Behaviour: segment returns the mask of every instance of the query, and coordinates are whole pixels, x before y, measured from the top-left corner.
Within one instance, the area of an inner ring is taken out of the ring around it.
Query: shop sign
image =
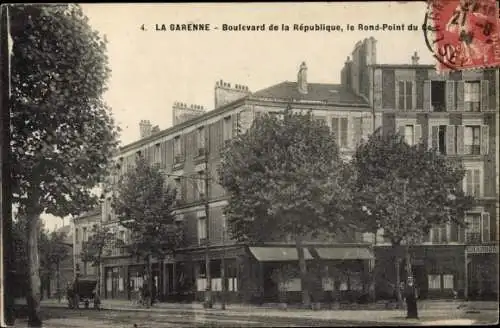
[[[498,245],[475,245],[473,246],[467,246],[466,251],[466,253],[471,254],[481,254],[494,253],[498,253]]]

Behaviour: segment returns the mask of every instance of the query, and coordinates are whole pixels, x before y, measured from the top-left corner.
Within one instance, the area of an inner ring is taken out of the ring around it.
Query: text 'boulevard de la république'
[[[419,26],[412,24],[389,24],[385,23],[371,24],[347,24],[343,25],[335,24],[222,24],[218,25],[204,24],[197,24],[192,23],[188,24],[155,24],[155,31],[177,31],[181,32],[192,31],[210,31],[215,30],[232,32],[273,31],[287,31],[310,32],[327,32],[360,31],[415,31],[419,30]]]

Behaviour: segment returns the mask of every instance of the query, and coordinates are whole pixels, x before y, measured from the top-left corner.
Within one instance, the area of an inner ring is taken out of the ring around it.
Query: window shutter
[[[404,95],[402,100],[400,95],[404,94],[404,82],[402,81],[397,81],[395,84],[395,99],[396,103],[395,106],[397,110],[404,110]]]
[[[239,114],[235,114],[231,116],[232,124],[232,134],[231,136],[232,138],[238,135],[238,119]]]
[[[459,238],[458,237],[458,227],[456,223],[452,222],[448,225],[450,225],[449,230],[450,228],[450,236],[449,241],[452,242],[458,242]]]
[[[361,139],[362,131],[362,118],[360,117],[354,117],[353,120],[353,148],[356,147]]]
[[[416,100],[417,96],[416,87],[416,81],[411,81],[412,89],[411,87],[412,93],[411,91],[412,103],[412,107],[411,107],[413,111],[417,110],[416,106],[417,102]]]
[[[447,125],[446,128],[446,154],[450,155],[451,154],[455,154],[455,130],[456,130],[454,125]]]
[[[482,241],[485,242],[490,242],[490,214],[487,212],[483,212],[482,215]]]
[[[481,80],[481,111],[488,111],[490,110],[489,105],[489,81],[487,80]]]
[[[473,172],[470,170],[466,170],[465,175],[465,194],[468,195],[472,195],[473,187]]]
[[[431,111],[431,82],[430,80],[426,80],[424,81],[423,94],[423,110],[428,112]]]
[[[438,150],[439,138],[439,126],[432,126],[431,144],[431,148],[434,149]]]
[[[480,170],[476,169],[474,170],[473,171],[473,181],[474,195],[475,197],[479,197],[482,196],[481,189],[481,177]]]
[[[367,139],[372,132],[372,117],[366,116],[362,118],[362,138]]]
[[[414,125],[414,142],[415,144],[419,144],[421,142],[422,134],[422,130],[421,125]]]
[[[480,151],[481,155],[487,155],[489,152],[489,126],[487,125],[482,125],[481,128],[481,142]]]
[[[464,111],[464,81],[456,81],[456,110],[459,111]]]
[[[446,109],[449,113],[451,111],[456,111],[455,100],[455,81],[446,80]]]
[[[464,154],[465,149],[464,146],[464,135],[465,127],[462,125],[458,125],[457,128],[456,132],[457,154]]]
[[[404,138],[405,136],[405,127],[407,126],[403,125],[400,125],[398,129],[398,131],[400,135],[400,136]]]

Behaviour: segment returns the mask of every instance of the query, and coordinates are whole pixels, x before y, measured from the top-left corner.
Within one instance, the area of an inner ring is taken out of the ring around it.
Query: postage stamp
[[[428,5],[428,10],[425,17],[424,30],[427,46],[432,52],[437,61],[437,70],[442,71],[472,69],[500,66],[500,25],[499,10],[495,0],[429,0]]]

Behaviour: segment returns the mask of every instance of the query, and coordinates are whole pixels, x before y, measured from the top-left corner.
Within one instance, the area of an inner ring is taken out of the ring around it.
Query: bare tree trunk
[[[296,246],[298,257],[300,272],[302,291],[302,302],[305,307],[311,307],[311,300],[309,291],[309,287],[307,273],[307,268],[304,254],[304,250],[302,246],[302,241],[300,235],[295,237],[296,242]]]
[[[58,303],[61,303],[61,298],[62,296],[60,284],[60,264],[59,259],[56,264],[56,289],[57,293]]]
[[[397,302],[399,308],[403,308],[403,299],[400,286],[401,284],[401,273],[400,275],[401,267],[400,246],[399,244],[393,244],[393,254],[395,254],[395,258],[396,280],[396,287],[395,285]]]
[[[147,266],[148,284],[148,290],[149,294],[148,307],[151,306],[152,306],[153,298],[153,289],[152,282],[153,284],[152,272],[151,255],[148,255],[147,258]]]
[[[42,327],[42,321],[40,315],[40,300],[41,296],[40,291],[41,288],[40,283],[40,266],[38,248],[39,224],[39,213],[31,213],[28,217],[27,227],[26,231],[27,235],[27,252],[29,276],[27,299],[28,311],[28,327]]]

